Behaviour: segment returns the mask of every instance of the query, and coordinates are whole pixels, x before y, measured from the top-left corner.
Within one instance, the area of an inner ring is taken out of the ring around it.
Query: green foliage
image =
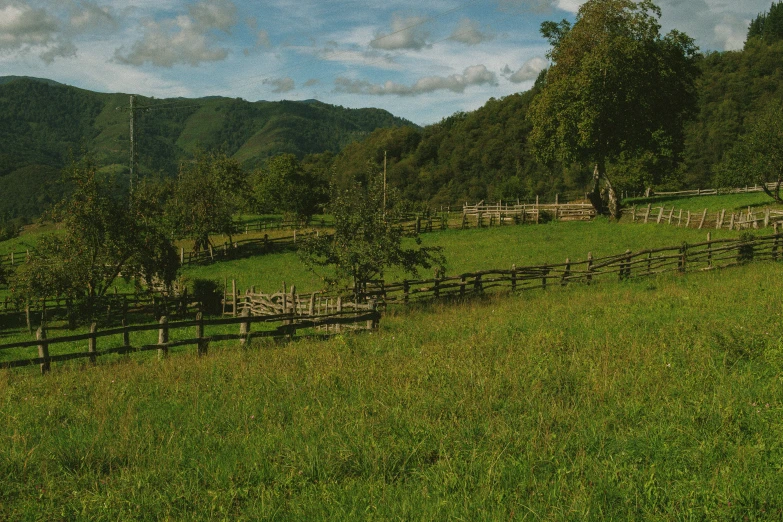
[[[244,206],[244,198],[248,192],[246,188],[246,175],[237,161],[222,153],[199,153],[195,161],[183,166],[167,204],[166,215],[177,239],[193,239],[195,252],[211,247],[210,233],[226,234],[230,236],[235,233],[233,217],[236,212]]]
[[[368,282],[383,278],[386,271],[392,267],[398,267],[407,273],[415,275],[420,267],[426,269],[436,266],[442,269],[445,263],[439,247],[421,247],[419,237],[415,240],[416,245],[409,249],[402,244],[402,232],[398,226],[401,206],[396,191],[384,189],[382,181],[376,175],[369,178],[367,186],[356,183],[347,188],[334,187],[327,211],[335,220],[334,235],[309,238],[299,250],[301,259],[310,267],[333,267],[337,276],[326,278],[333,285],[343,280],[350,280],[357,295],[363,293]]]
[[[554,44],[550,56],[554,63],[547,73],[545,85],[531,105],[531,119],[534,126],[531,138],[538,156],[545,161],[579,162],[596,166],[594,194],[598,193],[598,179],[606,177],[607,163],[618,162],[618,167],[629,160],[621,157],[639,158],[648,153],[675,159],[682,149],[684,121],[695,111],[696,93],[694,85],[696,48],[692,39],[674,30],[662,38],[659,32],[660,9],[648,0],[637,2],[626,0],[590,0],[581,6],[574,25],[549,23],[542,26],[542,33]],[[609,184],[610,202],[614,188]],[[617,215],[617,208],[611,208],[612,214]]]
[[[253,182],[253,189],[255,202],[255,211],[259,213],[282,213],[285,217],[301,222],[308,222],[313,215],[320,211],[326,199],[328,182],[325,172],[310,165],[305,166],[292,154],[282,154],[269,159],[264,169],[256,172]]]
[[[756,39],[760,39],[767,43],[783,40],[783,2],[773,2],[768,13],[760,13],[751,23],[748,30],[747,40]]]
[[[777,202],[783,203],[780,192],[783,177],[783,102],[776,101],[763,108],[746,134],[742,135],[731,150],[726,154],[722,163],[718,165],[716,179],[721,187],[733,187],[754,184],[763,185],[765,192]],[[776,183],[775,188],[771,190],[766,187],[766,183]]]
[[[175,251],[153,215],[146,221],[140,218],[149,215],[148,207],[128,202],[113,195],[111,181],[100,178],[92,160],[88,157],[78,162],[74,162],[63,175],[75,188],[71,196],[56,207],[52,214],[53,219],[62,224],[64,234],[52,234],[41,237],[29,261],[22,265],[13,278],[13,291],[17,298],[25,300],[57,296],[87,300],[104,295],[118,277],[135,280],[137,285],[156,283],[167,285],[174,279],[178,265]]]

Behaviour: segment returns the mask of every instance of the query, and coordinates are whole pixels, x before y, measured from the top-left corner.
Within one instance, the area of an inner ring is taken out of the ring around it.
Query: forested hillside
[[[189,158],[199,149],[210,150],[219,148],[240,160],[245,168],[251,169],[270,156],[281,153],[292,153],[299,156],[327,151],[338,152],[348,143],[362,138],[377,128],[412,124],[380,109],[347,109],[310,100],[302,102],[249,102],[239,99],[219,98],[162,100],[137,97],[135,103],[140,109],[136,114],[137,161],[141,175],[152,173],[175,174],[181,160]],[[89,150],[103,170],[127,176],[129,159],[129,116],[127,110],[130,96],[123,94],[100,94],[38,79],[13,77],[0,78],[0,139],[3,144],[0,154],[0,218],[38,215],[51,201],[59,199],[63,189],[57,185],[58,173],[70,160],[71,155],[79,156]]]
[[[544,197],[553,197],[558,194],[574,197],[584,194],[591,172],[583,167],[572,165],[543,165],[536,160],[527,142],[532,126],[528,119],[528,108],[538,89],[534,87],[531,91],[491,100],[483,107],[472,113],[459,113],[423,129],[404,128],[379,130],[364,141],[350,145],[333,160],[338,176],[360,178],[382,169],[384,149],[387,153],[388,179],[410,200],[435,206],[471,201]],[[686,125],[684,154],[679,167],[664,177],[664,185],[655,188],[706,188],[715,184],[715,168],[725,154],[773,100],[783,99],[783,39],[778,34],[783,35],[783,3],[776,3],[768,14],[763,14],[750,26],[747,44],[742,51],[706,54],[699,61],[700,76],[697,81],[699,104],[697,117]],[[625,166],[610,165],[620,190],[643,191],[648,187],[638,163]]]

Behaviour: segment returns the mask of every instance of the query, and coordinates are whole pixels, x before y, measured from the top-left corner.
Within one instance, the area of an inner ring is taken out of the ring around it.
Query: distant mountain
[[[337,153],[349,143],[362,139],[378,128],[416,126],[381,109],[349,109],[311,100],[301,101],[257,102],[221,97],[159,99],[136,96],[135,134],[138,166],[141,175],[154,174],[174,175],[181,161],[191,158],[196,151],[220,148],[240,161],[248,169],[256,167],[269,157],[281,153],[292,153],[300,157],[314,153],[330,152]],[[103,170],[127,177],[129,160],[129,95],[97,93],[64,85],[45,79],[8,76],[0,79],[0,218],[35,215],[60,194],[55,173],[68,163],[72,155],[79,156],[86,150],[93,155]]]

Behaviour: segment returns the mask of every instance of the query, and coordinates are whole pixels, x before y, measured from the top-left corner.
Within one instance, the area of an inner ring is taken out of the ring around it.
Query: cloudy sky
[[[432,123],[455,112],[476,109],[490,99],[529,89],[539,70],[545,66],[546,43],[537,32],[542,20],[574,19],[580,0],[339,0],[0,0],[0,76],[19,75],[42,77],[95,91],[133,93],[162,98],[219,95],[251,100],[314,99],[348,107],[380,107],[420,124]],[[750,19],[769,8],[770,0],[660,0],[664,31],[675,27],[694,37],[703,51],[741,49]]]

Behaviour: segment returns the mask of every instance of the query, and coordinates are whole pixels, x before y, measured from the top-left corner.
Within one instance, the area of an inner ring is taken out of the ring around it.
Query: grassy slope
[[[561,520],[642,519],[766,520],[783,517],[783,485],[780,481],[783,396],[779,294],[783,291],[779,265],[761,264],[741,269],[620,284],[565,288],[453,305],[436,304],[386,317],[379,333],[281,345],[258,345],[249,350],[214,350],[205,358],[179,354],[161,362],[147,359],[83,370],[61,369],[44,378],[11,372],[0,373],[0,437],[7,441],[0,455],[0,519],[79,518],[97,520],[144,518],[234,519],[244,517],[294,520],[369,519]]]

